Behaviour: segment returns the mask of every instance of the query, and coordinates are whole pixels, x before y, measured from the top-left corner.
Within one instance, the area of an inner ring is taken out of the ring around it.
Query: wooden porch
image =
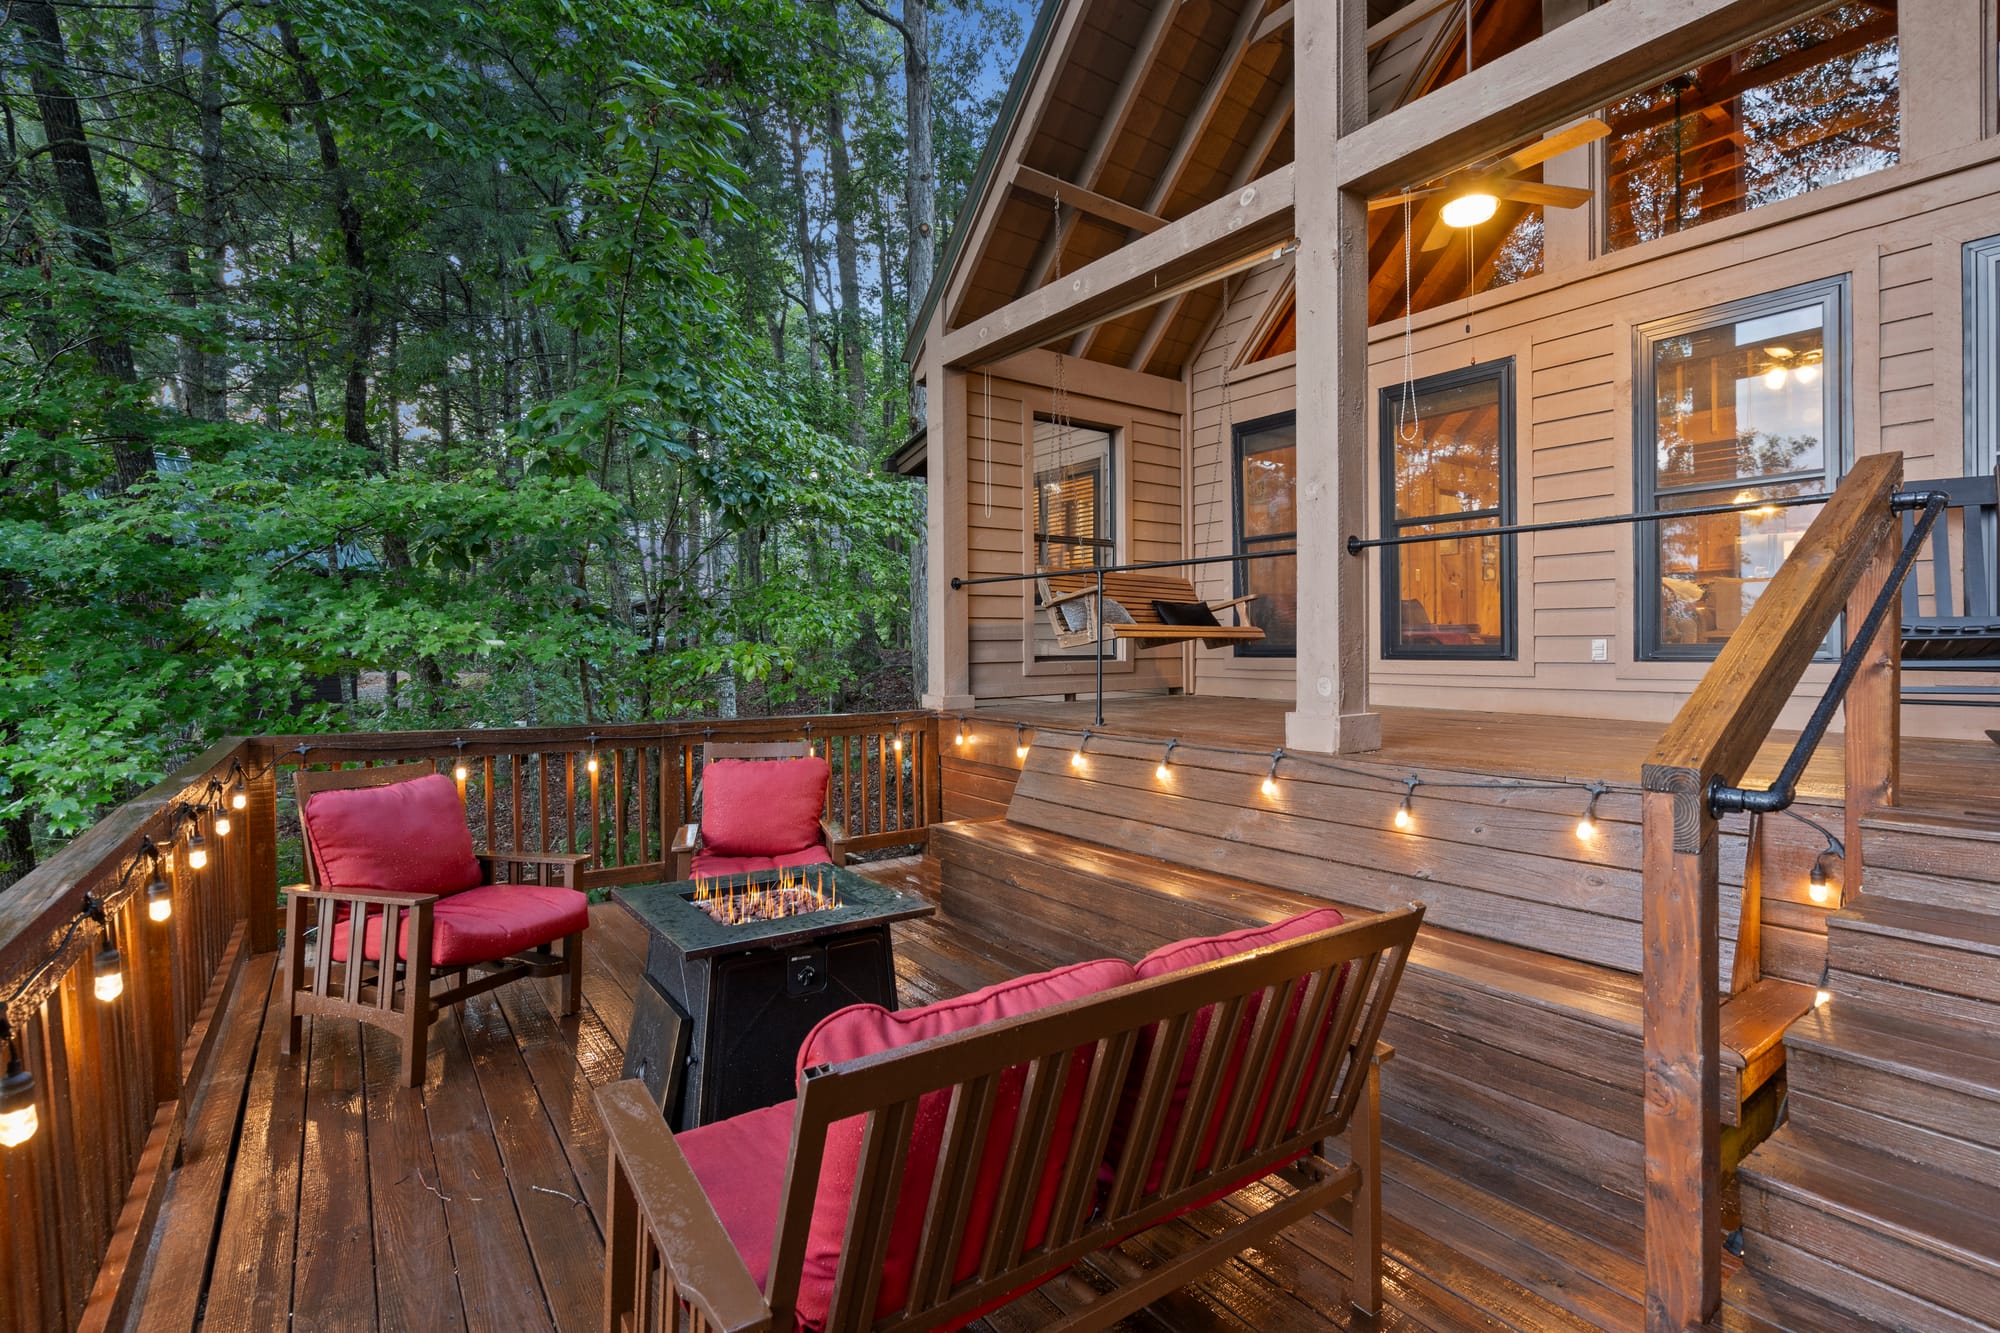
[[[152,1237],[131,1325],[143,1329],[593,1329],[600,1328],[606,1145],[591,1089],[618,1078],[645,936],[608,903],[594,910],[585,1010],[573,1019],[556,1019],[549,983],[523,983],[475,998],[437,1024],[421,1089],[397,1087],[394,1040],[352,1022],[313,1020],[307,1054],[291,1061],[278,1054],[273,955],[250,958],[221,1023],[211,1073],[194,1098],[181,1159]],[[1633,1329],[1641,1323],[1642,1225],[1630,1200],[1593,1201],[1581,1182],[1508,1180],[1508,1168],[1404,1125],[1387,1128],[1387,1306],[1379,1321],[1356,1316],[1344,1298],[1348,1243],[1340,1220],[1321,1214],[1126,1322],[1129,1327],[1163,1330],[1295,1330],[1371,1327],[1453,1330]],[[946,915],[896,927],[900,991],[905,1004],[926,1003],[1036,968],[1037,961]],[[1086,1268],[1048,1285],[984,1322],[993,1330],[1032,1330],[1088,1299],[1096,1274]],[[936,864],[915,858],[876,864],[875,876],[935,895]],[[1717,1326],[1742,1331],[1818,1327],[1794,1301],[1779,1325],[1732,1308]],[[1161,1261],[1164,1250],[1131,1242],[1109,1262],[1141,1269]],[[1232,1209],[1227,1200],[1180,1226],[1191,1245]],[[1541,1220],[1553,1208],[1569,1225]]]

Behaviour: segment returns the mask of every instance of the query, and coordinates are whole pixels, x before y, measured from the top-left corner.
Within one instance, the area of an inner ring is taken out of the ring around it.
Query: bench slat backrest
[[[1123,606],[1136,624],[1155,625],[1164,623],[1153,607],[1153,601],[1190,603],[1200,600],[1191,583],[1183,577],[1147,572],[1105,573],[1104,595]],[[1086,573],[1050,573],[1043,578],[1052,595],[1057,596],[1078,592],[1094,593],[1096,586],[1095,575]]]
[[[1932,585],[1927,594],[1913,587],[1907,591],[1913,605],[1904,615],[1907,627],[1921,630],[1926,622],[1958,619],[1989,620],[1996,618],[1995,562],[1987,531],[1996,510],[1996,479],[1993,475],[1960,477],[1920,483],[1920,489],[1945,491],[1949,507],[1932,529],[1928,544]],[[1906,540],[1914,526],[1915,512],[1906,512],[1903,519]],[[1962,547],[1960,558],[1954,559],[1954,540]]]
[[[827,1327],[895,1333],[950,1323],[1102,1246],[1275,1169],[1347,1128],[1422,913],[1412,908],[884,1053],[805,1072],[766,1294],[775,1327],[790,1327],[830,1129],[862,1116],[859,1160]],[[899,1306],[877,1313],[893,1224],[908,1190],[922,1191],[925,1223]],[[904,1178],[913,1128],[944,1107],[935,1165],[926,1181]],[[1004,1168],[991,1198],[976,1198],[980,1167],[996,1133],[1008,1133]],[[996,1127],[995,1100],[1007,1071],[1026,1069],[1012,1130]],[[1182,1114],[1170,1113],[1190,1039],[1207,1018]],[[963,1245],[969,1218],[990,1207],[984,1250],[970,1257]],[[1042,1235],[1033,1236],[1034,1212],[1053,1174],[1053,1200]],[[1101,1196],[1098,1170],[1121,1127],[1125,1135]],[[1174,1126],[1164,1172],[1154,1168],[1168,1125]],[[970,1276],[956,1277],[969,1257],[978,1258]],[[1075,1106],[1064,1132],[1060,1107]],[[1065,1098],[1080,1076],[1081,1098]]]

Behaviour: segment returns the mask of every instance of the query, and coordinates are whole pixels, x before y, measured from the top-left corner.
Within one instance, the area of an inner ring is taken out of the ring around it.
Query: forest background
[[[881,467],[911,429],[903,344],[1020,50],[1025,0],[0,0],[0,887],[99,813],[228,732],[550,725],[910,703],[910,549],[921,537],[921,494]]]

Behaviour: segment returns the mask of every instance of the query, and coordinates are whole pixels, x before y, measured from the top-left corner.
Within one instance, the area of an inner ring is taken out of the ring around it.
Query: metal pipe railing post
[[[1100,566],[1096,572],[1095,607],[1096,642],[1095,649],[1095,684],[1096,688],[1095,725],[1100,727],[1104,726],[1104,669],[1103,664],[1104,630],[1105,570]]]

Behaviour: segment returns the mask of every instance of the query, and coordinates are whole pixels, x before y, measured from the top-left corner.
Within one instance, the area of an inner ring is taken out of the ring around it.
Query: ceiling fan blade
[[[1599,119],[1592,118],[1573,125],[1563,131],[1530,144],[1498,162],[1490,170],[1493,174],[1512,175],[1573,149],[1607,136],[1610,132],[1607,124]]]
[[[1451,243],[1458,233],[1459,229],[1446,222],[1440,217],[1436,222],[1420,248],[1425,253],[1441,250]]]
[[[1498,197],[1525,203],[1561,208],[1573,208],[1589,203],[1594,197],[1591,190],[1578,187],[1560,186],[1521,180],[1500,180],[1489,182],[1486,188]]]
[[[1387,196],[1370,199],[1367,206],[1371,212],[1402,205],[1406,201],[1418,201],[1441,192],[1443,187],[1430,187]]]

